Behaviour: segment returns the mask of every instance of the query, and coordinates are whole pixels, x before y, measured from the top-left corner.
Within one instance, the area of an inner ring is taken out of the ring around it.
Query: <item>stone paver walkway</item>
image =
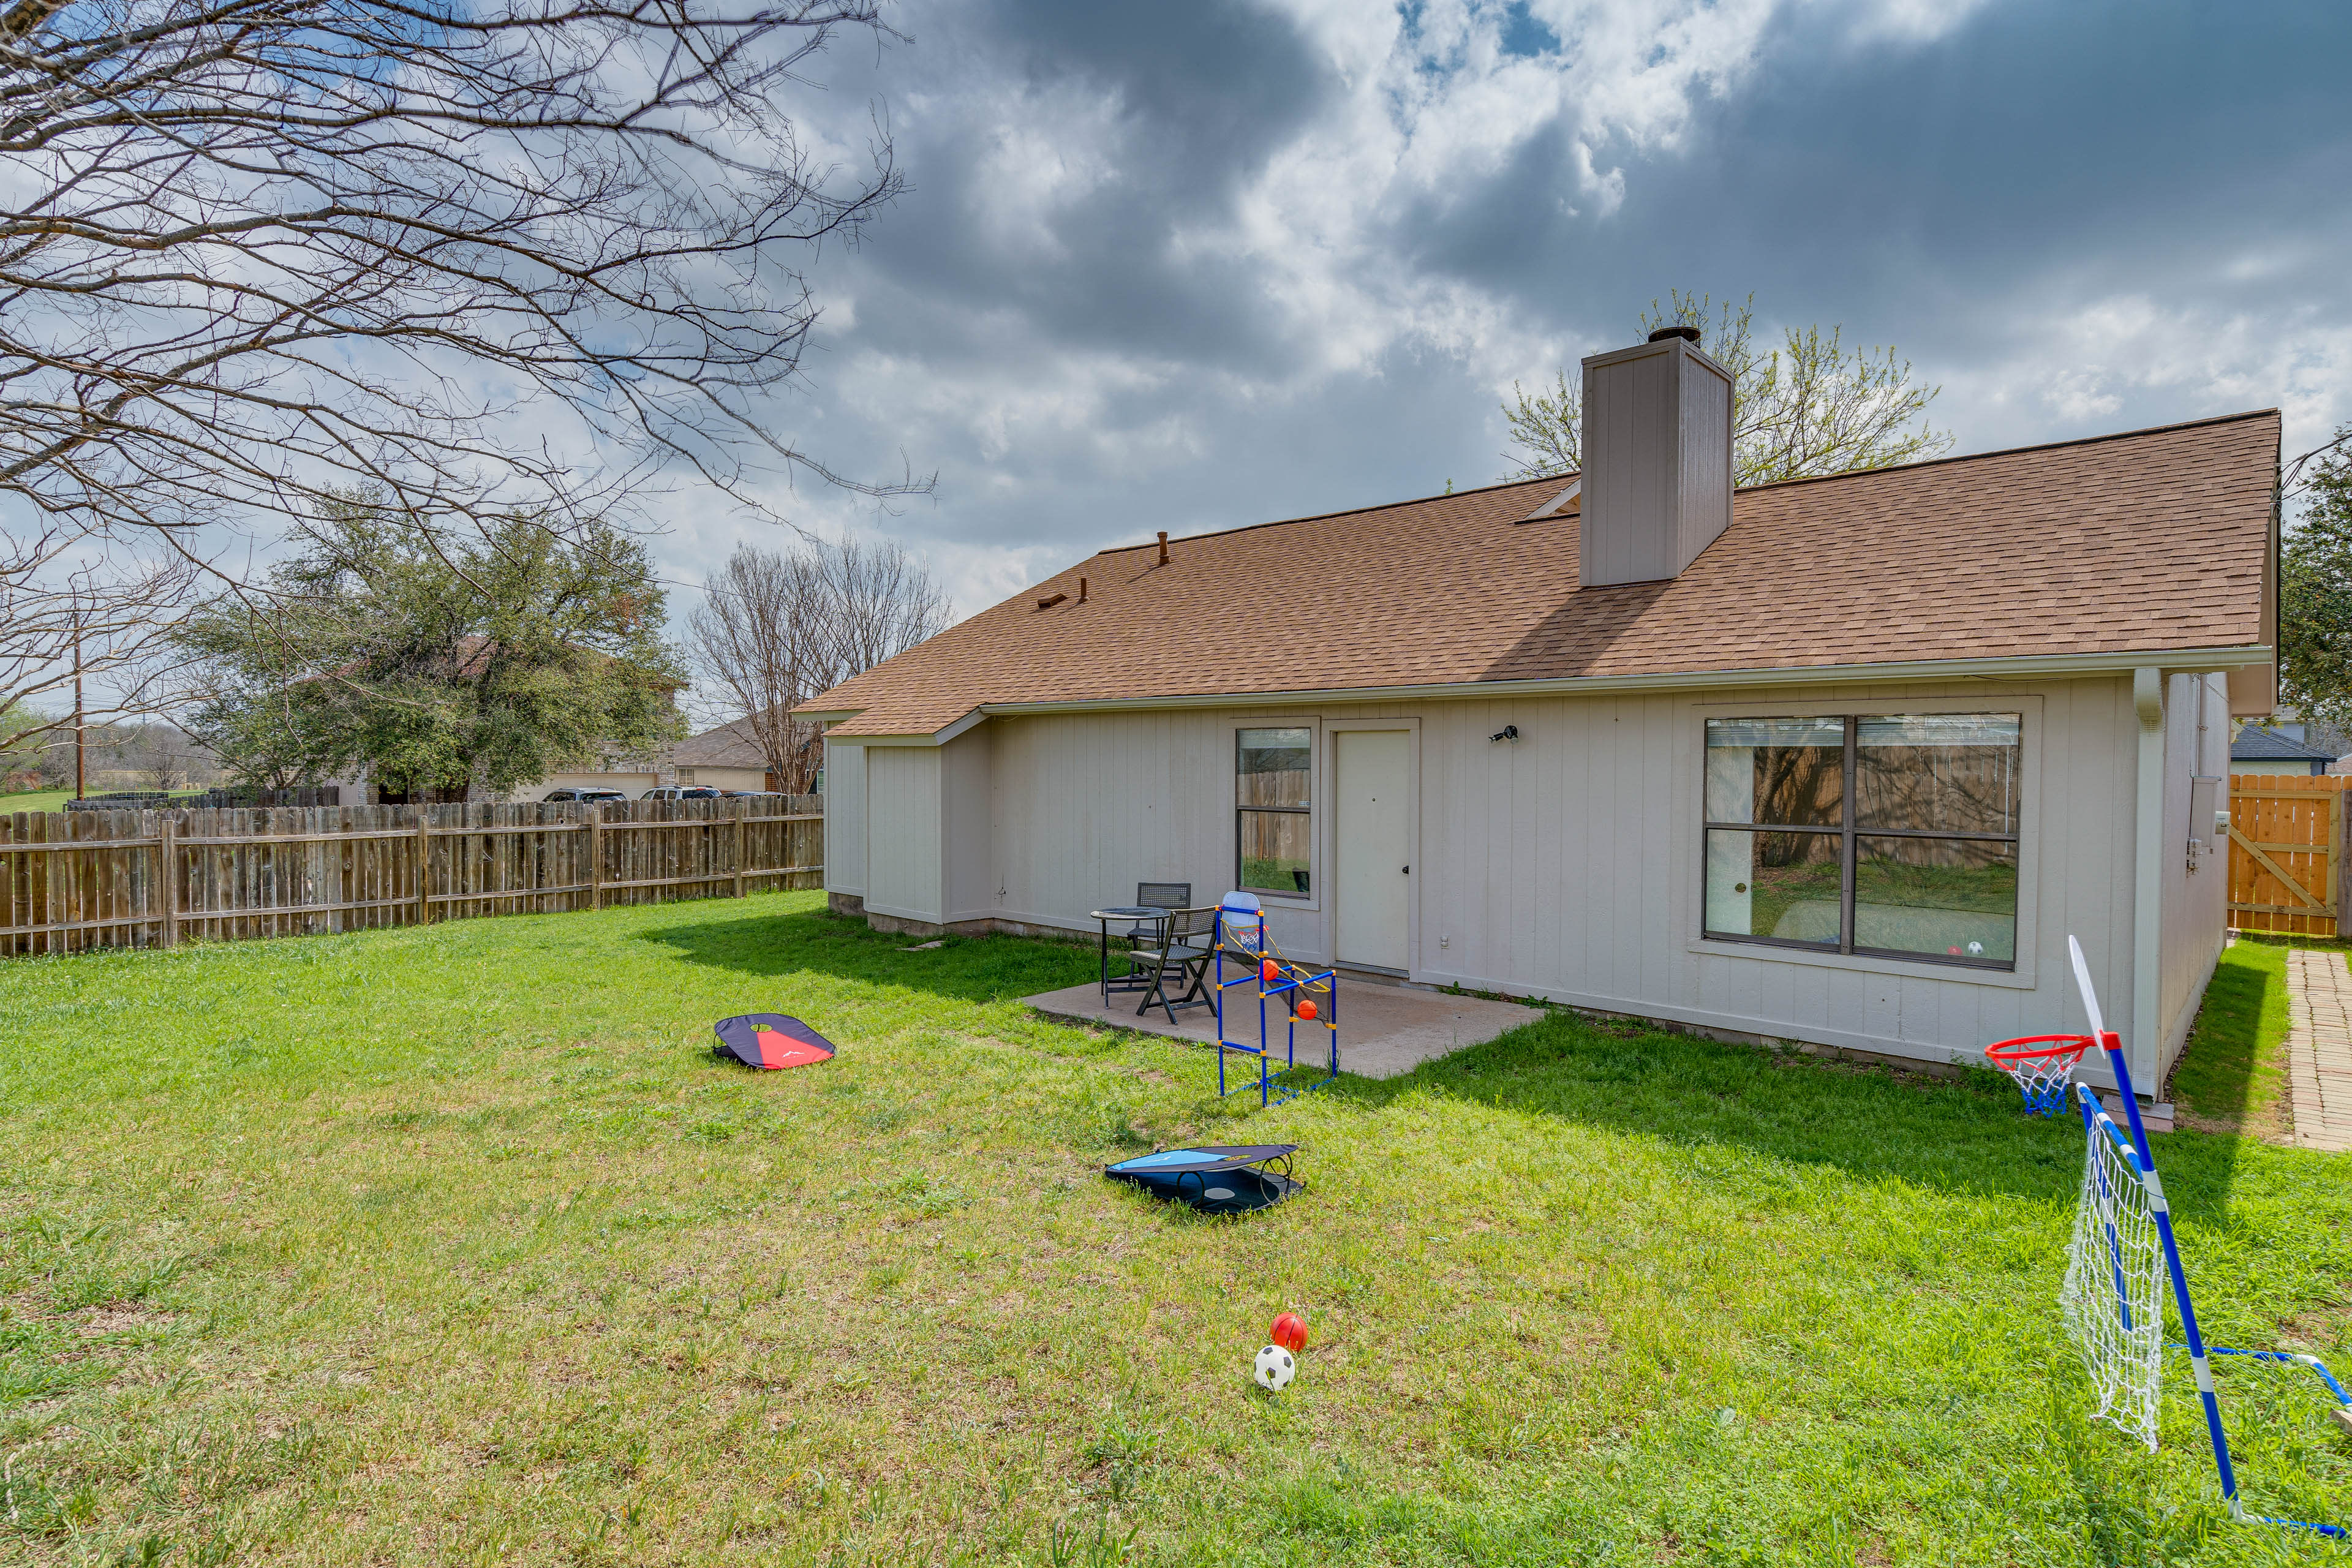
[[[2289,1067],[2294,1142],[2299,1146],[2332,1151],[2352,1151],[2352,971],[2339,952],[2298,949],[2288,952]]]

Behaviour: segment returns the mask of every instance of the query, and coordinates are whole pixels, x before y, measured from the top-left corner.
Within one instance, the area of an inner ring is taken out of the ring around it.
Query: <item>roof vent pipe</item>
[[[1159,544],[1158,563],[1163,565],[1170,563],[1168,542],[1169,536],[1167,531],[1159,531],[1157,534]]]
[[[1652,332],[1649,342],[1582,360],[1582,470],[1579,531],[1580,579],[1583,587],[1675,579],[1729,525],[1732,490],[1732,378],[1727,370],[1696,347],[1696,329],[1677,327]]]

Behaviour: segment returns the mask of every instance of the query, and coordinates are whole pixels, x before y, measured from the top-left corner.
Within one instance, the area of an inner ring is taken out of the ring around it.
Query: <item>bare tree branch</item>
[[[77,715],[84,725],[145,710],[151,653],[196,576],[185,562],[168,558],[161,563],[94,552],[91,541],[68,530],[53,530],[28,537],[0,538],[0,757],[19,753],[29,743],[61,744],[69,740]]]
[[[895,543],[820,541],[782,553],[740,545],[688,617],[690,655],[748,731],[788,794],[812,791],[822,757],[821,727],[789,713],[797,703],[903,651],[946,626],[950,604],[923,567]]]
[[[1733,374],[1735,483],[1744,486],[1899,464],[1937,456],[1952,445],[1952,437],[1926,424],[1926,411],[1939,389],[1914,385],[1911,366],[1891,349],[1849,350],[1843,343],[1841,328],[1788,330],[1780,347],[1766,348],[1753,340],[1752,300],[1722,304],[1710,321],[1711,300],[1675,291],[1664,305],[1654,300],[1640,321],[1644,332],[1670,324],[1701,328],[1702,348]],[[1520,448],[1506,479],[1549,477],[1577,471],[1582,467],[1580,387],[1570,387],[1562,371],[1552,390],[1529,394],[1515,383],[1514,402],[1502,405],[1511,437]]]
[[[814,59],[844,27],[892,36],[873,0],[491,0],[478,5],[427,0],[20,0],[0,16],[0,148],[14,174],[0,202],[0,515],[20,534],[44,520],[119,540],[227,521],[292,526],[354,490],[379,494],[425,531],[522,512],[563,521],[606,513],[653,475],[695,476],[752,505],[752,476],[802,471],[868,496],[920,490],[929,481],[846,477],[772,427],[772,395],[795,380],[818,312],[797,268],[826,239],[849,240],[903,185],[879,122],[848,174],[843,151],[812,145],[783,110]]]

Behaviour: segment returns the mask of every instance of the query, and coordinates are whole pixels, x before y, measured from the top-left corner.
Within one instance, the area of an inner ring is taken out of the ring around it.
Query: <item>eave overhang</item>
[[[2004,682],[2122,675],[2145,668],[2169,673],[2204,673],[2270,665],[2274,652],[2268,645],[2247,645],[2183,649],[2128,650],[2078,655],[1908,661],[1381,686],[1181,694],[1024,702],[984,702],[935,732],[859,734],[855,722],[863,709],[799,715],[828,721],[827,739],[882,745],[943,745],[989,718],[1212,708],[1254,708],[1412,700],[1460,700],[1667,690],[1748,690],[1830,682],[1843,684],[1968,679]]]

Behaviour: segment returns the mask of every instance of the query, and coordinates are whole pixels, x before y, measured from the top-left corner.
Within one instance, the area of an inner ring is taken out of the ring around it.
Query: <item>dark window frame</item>
[[[1701,828],[1698,861],[1701,940],[1774,947],[1795,952],[1886,959],[1992,972],[2015,973],[2017,959],[1997,960],[1861,946],[1855,942],[1858,839],[1915,837],[1942,842],[2004,843],[2018,847],[2021,880],[2017,899],[2022,904],[2021,866],[2023,714],[2001,714],[2019,720],[2020,832],[2008,834],[1861,826],[1858,822],[1859,730],[1862,720],[1883,715],[1842,714],[1843,734],[1841,824],[1837,826],[1717,821],[1706,816],[1706,731],[1702,723]],[[1707,835],[1718,831],[1818,835],[1840,840],[1840,940],[1835,945],[1783,938],[1711,931],[1706,924]],[[1794,718],[1828,719],[1829,714],[1753,714],[1734,719]]]
[[[1237,725],[1234,731],[1234,889],[1259,896],[1310,903],[1316,897],[1317,872],[1313,823],[1315,726],[1292,723]],[[1269,731],[1299,731],[1307,736],[1307,803],[1301,805],[1243,805],[1239,801],[1244,735]],[[1244,873],[1244,819],[1254,815],[1293,815],[1308,818],[1307,887],[1303,889],[1283,889],[1251,887]]]

